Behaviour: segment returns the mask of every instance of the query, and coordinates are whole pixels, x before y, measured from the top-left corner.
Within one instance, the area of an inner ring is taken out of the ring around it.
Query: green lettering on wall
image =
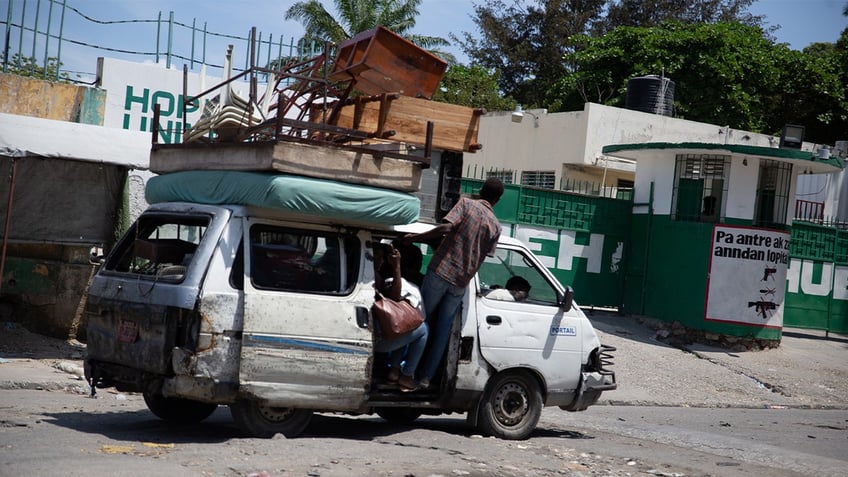
[[[153,104],[157,104],[160,105],[160,116],[165,117],[171,116],[175,110],[175,104],[176,102],[174,96],[170,92],[164,91],[156,91],[152,97]]]
[[[132,110],[132,103],[138,103],[142,105],[141,113],[148,113],[148,105],[150,92],[149,89],[145,88],[143,90],[142,96],[134,96],[133,91],[134,91],[132,86],[128,84],[127,89],[124,110]]]

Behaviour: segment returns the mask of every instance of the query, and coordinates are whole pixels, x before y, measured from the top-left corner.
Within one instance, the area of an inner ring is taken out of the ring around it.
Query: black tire
[[[270,406],[257,401],[243,399],[230,405],[231,414],[237,425],[245,432],[255,437],[270,438],[277,434],[281,434],[288,438],[296,437],[303,432],[310,422],[313,412],[309,410]]]
[[[489,435],[508,440],[525,440],[535,428],[539,420],[543,405],[540,387],[537,380],[528,373],[516,371],[508,371],[495,376],[489,381],[480,406],[477,428],[485,435]]]
[[[402,407],[392,407],[390,408],[376,408],[375,410],[376,414],[386,421],[392,424],[403,425],[407,425],[412,423],[422,415],[422,412],[418,409]]]
[[[182,424],[192,424],[201,422],[212,414],[217,408],[217,404],[213,404],[178,398],[167,398],[160,395],[144,392],[143,396],[145,403],[150,411],[155,415],[161,419],[170,422]]]

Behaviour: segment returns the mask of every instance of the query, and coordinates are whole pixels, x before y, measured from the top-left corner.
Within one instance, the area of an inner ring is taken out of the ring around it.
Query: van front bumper
[[[563,406],[559,406],[561,410],[572,411],[582,411],[586,409],[597,402],[604,391],[610,391],[617,388],[615,373],[608,367],[612,365],[612,351],[616,351],[614,347],[605,345],[601,345],[587,367],[581,374],[581,381],[574,398],[570,404]]]

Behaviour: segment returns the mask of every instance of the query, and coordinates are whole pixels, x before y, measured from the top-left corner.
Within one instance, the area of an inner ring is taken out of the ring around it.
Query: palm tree
[[[382,26],[441,57],[450,63],[455,63],[455,58],[450,54],[435,49],[444,46],[449,46],[449,42],[443,38],[410,33],[416,22],[415,18],[419,13],[418,8],[423,0],[333,0],[338,18],[332,16],[318,0],[297,1],[285,12],[285,19],[299,21],[304,26],[305,32],[300,44],[329,41],[337,44],[361,32]]]

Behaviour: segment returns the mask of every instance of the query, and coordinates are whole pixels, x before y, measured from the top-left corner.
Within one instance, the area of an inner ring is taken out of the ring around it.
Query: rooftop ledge
[[[762,158],[789,162],[794,163],[809,169],[814,173],[821,173],[840,172],[844,167],[844,161],[837,156],[831,155],[826,159],[819,159],[814,152],[789,149],[781,149],[769,147],[732,144],[722,144],[693,142],[675,143],[654,142],[652,143],[622,144],[608,145],[602,148],[603,154],[626,159],[635,160],[665,155],[684,154],[712,154],[724,152],[733,156]]]

